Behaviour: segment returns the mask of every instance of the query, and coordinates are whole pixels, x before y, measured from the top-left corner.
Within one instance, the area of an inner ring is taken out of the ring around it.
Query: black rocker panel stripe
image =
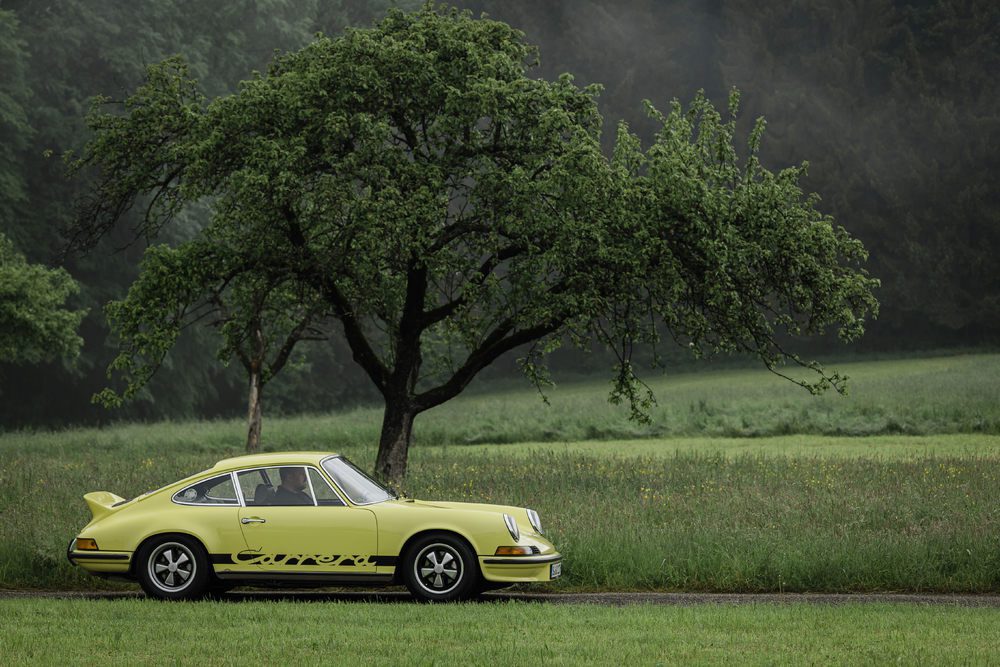
[[[268,582],[287,582],[319,584],[391,583],[393,574],[359,573],[333,573],[311,572],[220,572],[215,575],[225,580]]]
[[[97,554],[73,552],[69,554],[69,558],[75,560],[129,560],[129,554]]]

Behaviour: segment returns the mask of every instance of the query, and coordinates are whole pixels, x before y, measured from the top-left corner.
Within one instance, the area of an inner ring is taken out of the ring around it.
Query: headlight
[[[510,534],[515,542],[519,540],[519,530],[516,523],[515,519],[507,513],[503,514],[504,521],[507,527]]]
[[[540,534],[544,534],[542,528],[539,515],[535,510],[531,509],[525,509],[530,523],[535,530]]]

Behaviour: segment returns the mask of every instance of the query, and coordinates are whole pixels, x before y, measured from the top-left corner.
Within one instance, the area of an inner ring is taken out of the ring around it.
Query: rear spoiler
[[[125,502],[125,499],[115,494],[104,491],[85,493],[84,498],[90,510],[95,521],[114,511],[114,507],[119,504]]]

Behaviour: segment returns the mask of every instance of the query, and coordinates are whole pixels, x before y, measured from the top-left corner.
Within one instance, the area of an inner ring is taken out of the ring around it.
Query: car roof
[[[318,465],[322,459],[332,456],[338,456],[334,452],[308,451],[304,452],[277,452],[247,455],[229,458],[221,460],[214,465],[212,470],[228,470],[251,467],[296,464],[311,464]]]

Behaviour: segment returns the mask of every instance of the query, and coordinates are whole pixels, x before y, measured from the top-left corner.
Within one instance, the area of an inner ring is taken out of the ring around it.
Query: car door
[[[202,542],[207,550],[214,568],[218,571],[242,571],[250,568],[234,566],[233,556],[247,548],[239,522],[240,502],[236,488],[236,477],[228,472],[203,479],[182,489],[172,496],[173,507],[169,517],[170,523],[165,526],[168,530],[190,534]]]
[[[338,495],[319,471],[313,466],[276,466],[240,471],[237,476],[244,501],[240,514],[240,525],[249,550],[237,555],[238,562],[254,564],[263,573],[305,577],[309,575],[375,575],[375,557],[377,553],[377,526],[374,513],[364,508],[350,506]]]

